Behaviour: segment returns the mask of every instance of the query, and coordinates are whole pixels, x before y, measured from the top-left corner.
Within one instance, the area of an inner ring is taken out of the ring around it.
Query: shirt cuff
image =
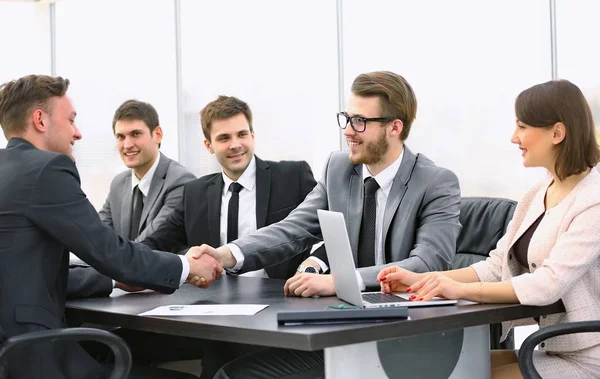
[[[362,277],[358,270],[355,270],[355,272],[357,280],[359,287],[359,288],[361,292],[366,290],[366,286]]]
[[[325,272],[329,269],[328,265],[319,258],[310,256],[312,257],[308,257],[307,260],[311,260],[318,264],[321,269],[322,274],[323,273]]]
[[[111,279],[112,281],[112,288],[116,288],[116,281]]]
[[[188,261],[186,256],[184,255],[178,255],[182,262],[182,271],[179,286],[183,285],[187,279],[189,275],[190,269],[189,261]]]
[[[233,244],[228,244],[224,246],[228,248],[229,248],[233,256],[236,260],[237,261],[235,265],[235,266],[228,270],[229,272],[234,273],[240,271],[243,265],[244,261],[244,256],[241,250],[237,245]]]

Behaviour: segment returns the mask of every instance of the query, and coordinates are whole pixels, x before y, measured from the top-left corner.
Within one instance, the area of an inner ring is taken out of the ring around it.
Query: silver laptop
[[[318,216],[330,266],[338,298],[351,304],[363,308],[372,308],[401,306],[408,307],[442,305],[449,305],[456,304],[458,300],[449,300],[442,298],[434,298],[428,301],[409,301],[410,293],[402,293],[384,294],[380,292],[367,292],[361,293],[355,271],[355,266],[343,213],[323,210],[318,210]]]

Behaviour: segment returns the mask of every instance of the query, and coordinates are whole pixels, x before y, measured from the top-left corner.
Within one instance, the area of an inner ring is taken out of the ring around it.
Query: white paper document
[[[254,315],[268,306],[269,305],[249,304],[214,304],[212,305],[177,305],[161,306],[140,314],[142,316],[215,316],[238,315]]]

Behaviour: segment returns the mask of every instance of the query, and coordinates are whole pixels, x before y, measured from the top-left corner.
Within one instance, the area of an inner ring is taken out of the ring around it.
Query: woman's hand
[[[419,280],[412,285],[409,292],[414,292],[414,296],[411,296],[410,300],[423,301],[429,300],[437,296],[452,300],[464,298],[464,290],[465,283],[458,282],[452,279],[440,272],[425,273]]]
[[[392,266],[382,269],[377,277],[377,281],[380,281],[381,289],[382,293],[401,292],[411,292],[411,286],[419,280],[423,274],[418,274],[402,268],[398,266]]]

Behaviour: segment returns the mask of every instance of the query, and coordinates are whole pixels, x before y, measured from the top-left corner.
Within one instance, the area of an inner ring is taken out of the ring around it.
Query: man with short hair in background
[[[160,125],[158,113],[151,104],[136,100],[127,100],[119,106],[114,115],[112,123],[112,129],[116,139],[117,150],[128,169],[115,177],[112,181],[110,191],[102,208],[99,212],[100,219],[123,237],[136,242],[141,241],[167,219],[182,199],[184,184],[196,178],[193,174],[180,164],[161,153],[159,149],[163,138],[163,130]],[[114,286],[129,291],[137,289],[121,283],[115,283],[109,278],[89,267],[73,265],[69,272],[68,294],[69,298],[97,296],[109,296]]]

